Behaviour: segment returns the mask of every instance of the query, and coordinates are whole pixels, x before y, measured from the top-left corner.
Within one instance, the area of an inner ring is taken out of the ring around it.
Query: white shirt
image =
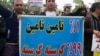
[[[46,11],[46,16],[56,16],[57,15],[55,11]]]

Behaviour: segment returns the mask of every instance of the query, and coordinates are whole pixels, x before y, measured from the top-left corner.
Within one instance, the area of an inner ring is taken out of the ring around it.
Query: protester
[[[71,9],[72,8],[68,6],[64,8],[64,14],[63,12],[62,16],[72,16]]]
[[[84,56],[93,56],[93,53],[91,52],[92,42],[92,37],[94,33],[99,39],[100,35],[100,17],[99,19],[100,13],[100,2],[97,2],[93,4],[91,8],[91,13],[92,11],[91,15],[87,16],[85,20],[85,26],[83,27],[85,27],[84,40]]]
[[[57,16],[58,15],[55,7],[55,0],[46,0],[46,7],[44,11],[40,13],[40,15],[53,16]]]
[[[6,21],[6,26],[8,34],[7,37],[7,43],[5,51],[5,56],[19,56],[19,22],[18,21],[19,17],[18,19],[19,15],[24,14],[23,11],[23,4],[22,0],[14,0],[13,6],[14,10],[13,11],[9,11],[9,10],[0,5],[0,14]]]

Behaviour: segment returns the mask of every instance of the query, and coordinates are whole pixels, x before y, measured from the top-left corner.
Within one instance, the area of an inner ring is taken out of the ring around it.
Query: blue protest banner
[[[59,17],[61,16],[54,17],[38,16],[22,16],[20,23],[20,42],[19,40],[20,46],[20,56],[83,56],[83,41],[84,41],[83,39],[84,35],[83,37],[84,32],[82,31],[84,31],[83,22],[84,21],[82,17],[65,17],[67,16]]]

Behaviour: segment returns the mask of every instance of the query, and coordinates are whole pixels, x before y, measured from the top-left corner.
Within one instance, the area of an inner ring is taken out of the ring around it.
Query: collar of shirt
[[[57,15],[55,11],[46,11],[46,16],[56,16]]]

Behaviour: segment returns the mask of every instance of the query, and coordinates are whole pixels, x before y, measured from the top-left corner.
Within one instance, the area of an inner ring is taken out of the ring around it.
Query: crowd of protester
[[[26,14],[30,15],[38,15],[53,16],[83,16],[84,18],[84,56],[94,56],[92,55],[96,56],[95,55],[96,52],[92,52],[91,50],[92,40],[92,35],[95,34],[99,39],[100,37],[100,2],[96,2],[92,4],[91,8],[86,8],[83,2],[82,1],[83,5],[78,7],[77,8],[74,12],[71,12],[71,7],[69,6],[64,7],[64,11],[60,11],[56,8],[55,7],[55,0],[46,0],[46,7],[37,14],[34,13],[36,12],[32,11],[28,11],[30,12]],[[24,4],[22,0],[14,0],[13,3],[13,9],[12,11],[7,9],[8,8],[3,7],[0,3],[0,56],[19,56],[19,25],[20,15],[25,15],[24,6],[23,6]],[[100,53],[98,53],[99,54],[100,56]]]

